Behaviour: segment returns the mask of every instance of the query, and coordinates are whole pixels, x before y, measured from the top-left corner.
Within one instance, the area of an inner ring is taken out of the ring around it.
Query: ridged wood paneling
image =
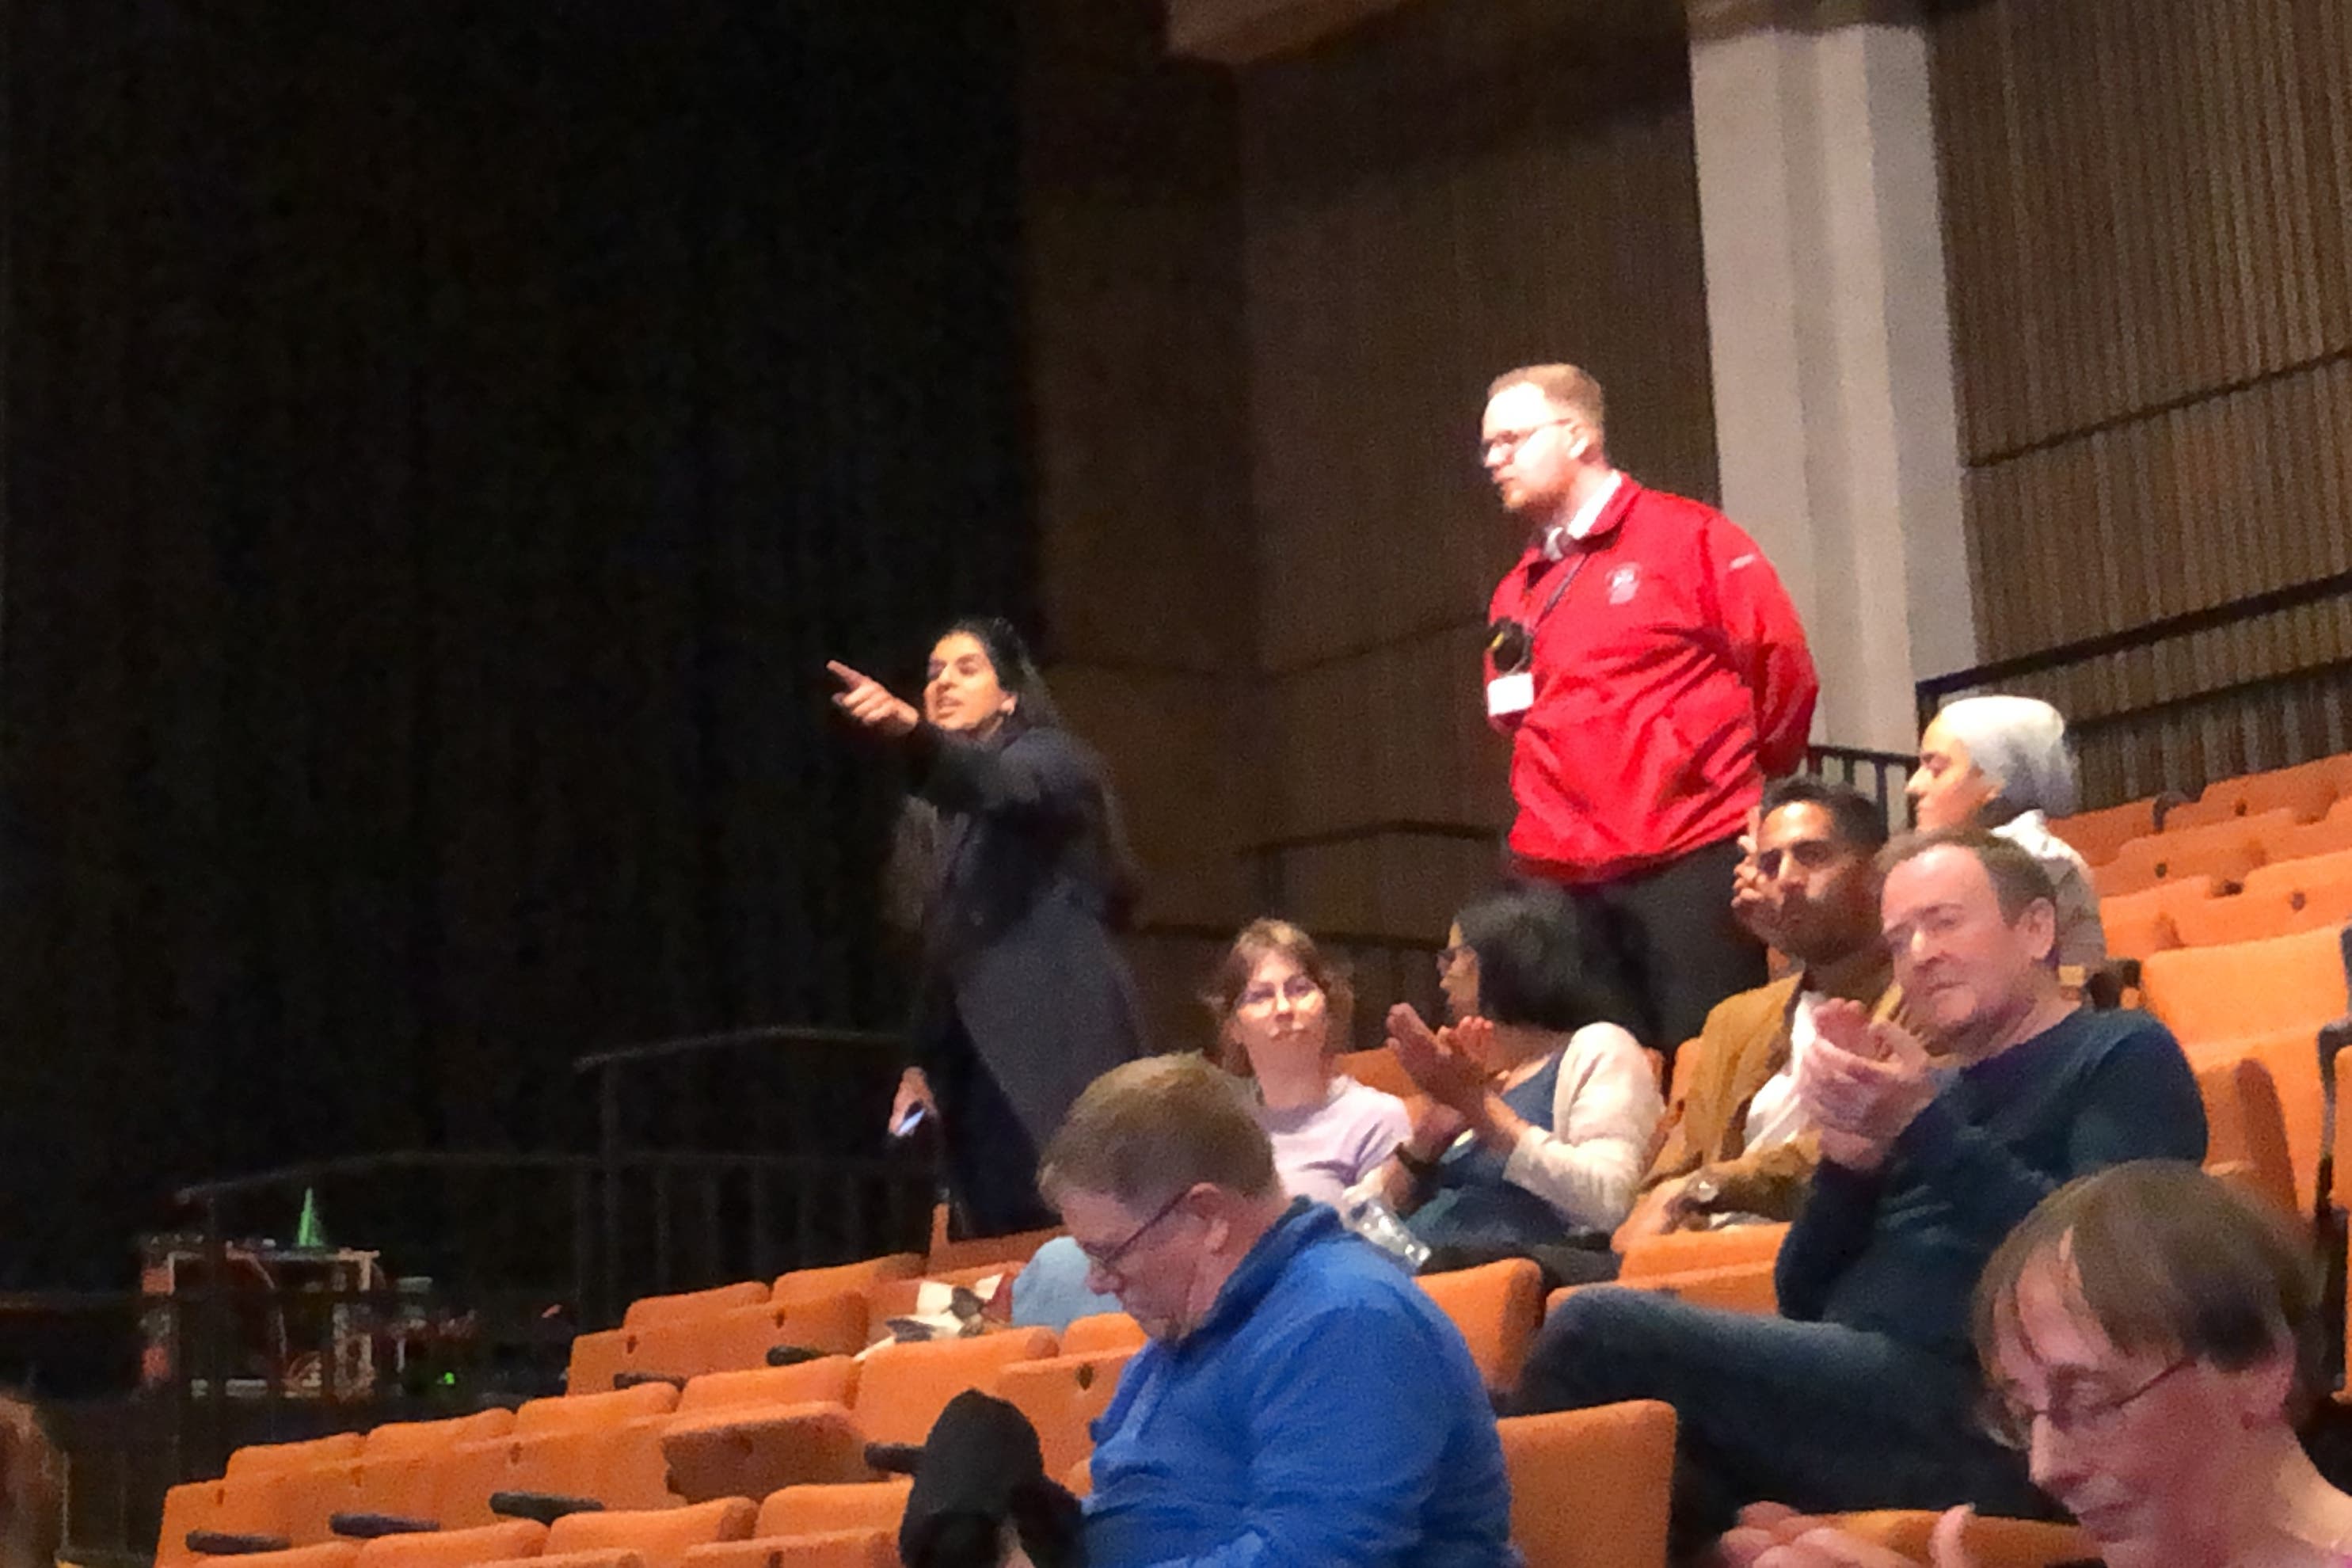
[[[1931,26],[1974,605],[1987,658],[2026,654],[2351,568],[2352,302],[2352,10],[2337,0],[1990,0],[1940,9]],[[2352,603],[2282,614],[2010,685],[2049,697],[2080,721],[2094,800],[2295,759],[2340,729],[2341,682],[2305,681],[2248,692],[2231,689],[2352,659]]]

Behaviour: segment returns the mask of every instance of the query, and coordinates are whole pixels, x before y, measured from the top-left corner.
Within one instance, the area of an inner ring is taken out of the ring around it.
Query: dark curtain
[[[0,1283],[117,1279],[173,1184],[319,1155],[413,1147],[544,1149],[583,1145],[576,1052],[690,1031],[782,1021],[895,1026],[903,1013],[873,897],[894,797],[884,760],[845,739],[826,704],[825,657],[866,660],[909,692],[932,628],[968,608],[1027,616],[1034,570],[1022,405],[1016,73],[1008,5],[964,0],[598,0],[489,5],[383,0],[12,0],[8,43],[5,664],[5,900],[0,900]]]

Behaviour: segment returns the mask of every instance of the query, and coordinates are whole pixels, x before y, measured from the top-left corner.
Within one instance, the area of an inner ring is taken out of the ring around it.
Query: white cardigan
[[[1616,1024],[1595,1023],[1575,1032],[1563,1050],[1553,1100],[1553,1131],[1529,1126],[1506,1159],[1505,1178],[1543,1199],[1572,1225],[1612,1230],[1629,1215],[1664,1110],[1650,1058],[1631,1034]]]

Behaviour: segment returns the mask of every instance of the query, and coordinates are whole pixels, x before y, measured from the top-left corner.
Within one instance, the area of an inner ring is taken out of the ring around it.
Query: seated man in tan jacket
[[[1754,870],[1735,903],[1752,930],[1799,966],[1794,973],[1728,998],[1713,1009],[1690,1051],[1686,1093],[1669,1109],[1664,1142],[1645,1174],[1634,1208],[1613,1239],[1618,1254],[1635,1239],[1676,1230],[1709,1228],[1734,1215],[1780,1221],[1794,1217],[1818,1158],[1818,1145],[1792,1092],[1795,1066],[1812,1038],[1812,1010],[1832,996],[1863,1003],[1880,1019],[1891,1016],[1899,1000],[1880,932],[1877,853],[1889,836],[1882,806],[1848,786],[1800,775],[1777,782],[1767,791],[1755,840]]]

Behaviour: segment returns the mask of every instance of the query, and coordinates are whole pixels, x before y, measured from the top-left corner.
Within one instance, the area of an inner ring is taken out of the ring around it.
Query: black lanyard
[[[1578,554],[1568,563],[1568,569],[1545,601],[1541,609],[1534,618],[1522,622],[1527,626],[1531,646],[1536,632],[1556,607],[1591,559],[1613,542],[1613,539],[1599,546],[1588,547],[1577,541]],[[1527,595],[1523,592],[1520,609],[1524,612]]]

